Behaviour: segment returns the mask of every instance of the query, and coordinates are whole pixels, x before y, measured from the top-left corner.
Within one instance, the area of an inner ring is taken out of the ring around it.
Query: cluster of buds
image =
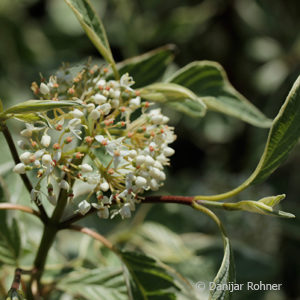
[[[104,218],[113,217],[118,213],[123,218],[130,217],[136,203],[141,202],[143,192],[149,190],[157,191],[166,178],[164,167],[169,164],[169,157],[175,153],[168,145],[176,139],[172,128],[167,125],[169,119],[161,113],[160,109],[151,109],[152,103],[142,100],[138,91],[132,88],[134,81],[128,74],[124,74],[118,81],[110,79],[109,69],[86,65],[75,73],[69,68],[65,67],[47,81],[43,80],[40,84],[32,83],[32,89],[36,96],[41,99],[57,101],[64,100],[72,100],[77,102],[79,106],[69,109],[56,109],[47,113],[38,114],[40,121],[25,124],[26,128],[21,131],[22,140],[18,142],[19,147],[25,151],[19,156],[21,162],[14,167],[15,172],[21,174],[32,170],[36,172],[37,182],[32,194],[32,198],[35,202],[44,195],[55,206],[57,199],[54,186],[67,191],[70,198],[74,198],[73,186],[80,181],[86,185],[88,190],[86,198],[78,203],[78,212],[85,215],[92,206],[98,210],[99,217]],[[47,181],[48,191],[41,191],[42,180]]]

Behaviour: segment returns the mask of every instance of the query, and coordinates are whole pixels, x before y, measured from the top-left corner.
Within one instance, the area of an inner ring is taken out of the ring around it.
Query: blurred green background
[[[233,85],[269,117],[274,118],[300,70],[300,2],[296,0],[235,0],[222,1],[216,0],[197,1],[193,0],[93,0],[94,4],[104,23],[115,59],[119,61],[169,43],[177,45],[175,60],[167,72],[173,71],[194,60],[215,60],[223,65]],[[6,106],[32,98],[30,87],[31,81],[39,79],[39,72],[46,76],[52,73],[64,62],[76,63],[85,62],[89,56],[98,58],[97,52],[82,30],[75,18],[62,0],[0,0],[0,95]],[[177,153],[172,157],[167,183],[159,194],[193,195],[223,192],[238,185],[250,174],[260,157],[268,131],[252,127],[237,120],[210,112],[203,120],[188,118],[172,111],[166,111],[176,129],[177,140],[173,145]],[[189,208],[173,205],[147,205],[139,207],[133,219],[126,221],[126,226],[119,220],[101,221],[96,217],[90,217],[83,223],[107,235],[110,239],[129,249],[138,249],[159,258],[193,281],[211,281],[218,269],[222,256],[222,243],[216,226],[205,216]],[[234,299],[294,300],[300,298],[300,224],[298,216],[295,220],[285,220],[245,213],[216,211],[223,221],[232,240],[236,261],[238,283],[248,282],[283,283],[283,288],[277,292],[250,292],[245,290],[234,294]],[[265,196],[286,193],[287,197],[283,204],[283,210],[300,215],[299,197],[300,193],[300,149],[298,145],[286,163],[264,183],[249,189],[238,196],[235,200],[258,199]],[[74,245],[69,247],[62,243],[58,245],[70,259],[76,255]],[[11,159],[1,136],[1,162],[4,163]],[[20,124],[14,121],[8,124],[17,136]],[[1,179],[8,179],[17,177],[13,175],[2,175]]]

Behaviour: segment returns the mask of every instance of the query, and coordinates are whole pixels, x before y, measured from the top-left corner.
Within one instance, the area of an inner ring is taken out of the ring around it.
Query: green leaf
[[[80,296],[88,300],[92,299],[111,300],[128,300],[122,269],[114,267],[106,267],[102,268],[90,270],[85,269],[73,271],[66,276],[60,281],[58,283],[57,288],[66,292],[74,296]]]
[[[1,225],[0,230],[0,261],[6,264],[12,265],[16,266],[17,264],[21,249],[21,241],[19,229],[17,222],[14,218],[10,227],[6,224],[7,223]]]
[[[15,114],[17,118],[21,118],[20,114],[25,114],[25,115],[30,118],[34,118],[33,117],[32,113],[40,112],[44,112],[52,109],[65,108],[69,108],[78,106],[82,105],[75,101],[65,100],[56,101],[50,100],[29,100],[13,106],[4,111],[4,112],[0,114],[0,118],[6,119],[10,117],[14,117]]]
[[[251,176],[249,180],[253,184],[264,180],[279,167],[282,162],[286,160],[290,152],[297,143],[300,136],[300,75],[295,82],[278,114],[274,120],[268,136],[268,139],[263,154],[257,167],[253,174]]]
[[[139,88],[152,83],[159,79],[165,71],[168,65],[173,59],[175,46],[173,45],[166,45],[166,46],[156,49],[141,55],[123,61],[117,64],[117,69],[119,70],[120,76],[128,72],[130,76],[132,76],[135,82],[134,88]]]
[[[172,77],[168,79],[168,82],[179,84],[191,90],[206,104],[207,108],[216,111],[235,117],[258,127],[270,127],[272,121],[267,118],[252,104],[242,95],[232,87],[222,66],[215,62],[209,61],[197,61],[189,64],[175,73]]]
[[[207,205],[218,208],[222,207],[228,210],[240,210],[257,213],[267,215],[283,217],[288,218],[292,218],[296,217],[293,214],[278,210],[273,208],[277,205],[286,197],[283,193],[282,195],[267,197],[261,199],[257,201],[249,200],[245,200],[234,203],[227,203],[211,201],[199,200],[199,204]]]
[[[218,195],[206,196],[200,195],[195,197],[195,200],[211,200],[215,201],[231,197],[235,195],[249,186],[263,181],[273,173],[287,158],[289,154],[298,141],[300,136],[300,77],[299,75],[293,86],[279,112],[272,124],[264,151],[256,168],[249,178],[236,188],[228,192]]]
[[[131,299],[138,300],[160,300],[176,299],[175,293],[179,288],[175,283],[174,278],[170,275],[168,273],[161,263],[153,258],[140,254],[132,252],[122,251],[120,254],[123,261],[130,275],[130,279]]]
[[[101,53],[105,60],[111,64],[114,70],[115,64],[111,51],[104,27],[101,21],[98,17],[93,7],[89,0],[64,0],[67,4],[72,10],[83,28],[90,39],[100,53]]]
[[[192,205],[192,207],[204,213],[212,219],[218,226],[220,230],[223,239],[224,245],[224,254],[223,258],[222,263],[216,276],[214,279],[214,286],[210,286],[210,296],[209,300],[227,300],[231,298],[232,293],[228,289],[224,289],[224,285],[235,282],[235,266],[234,261],[233,254],[230,243],[225,230],[219,218],[209,209],[199,203],[195,201]]]
[[[229,239],[225,236],[223,236],[224,244],[224,254],[221,266],[213,282],[214,282],[214,286],[213,287],[210,291],[210,296],[209,300],[226,300],[231,298],[231,294],[232,294],[229,290],[225,289],[224,290],[224,285],[226,286],[230,283],[234,283],[235,281],[235,270],[232,251]]]
[[[192,116],[203,117],[206,112],[206,105],[190,90],[180,85],[173,83],[155,83],[145,87],[140,90],[141,97],[147,100],[163,103],[170,105],[174,108],[180,111]]]

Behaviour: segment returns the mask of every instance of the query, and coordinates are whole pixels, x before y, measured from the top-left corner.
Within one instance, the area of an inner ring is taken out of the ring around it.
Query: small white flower
[[[80,165],[79,168],[80,168],[82,172],[92,172],[93,170],[92,166],[91,166],[88,164],[82,164],[84,165]]]
[[[128,88],[134,84],[136,82],[134,82],[132,77],[128,75],[130,74],[126,73],[125,74],[121,76],[120,81],[120,85],[123,87]]]
[[[46,154],[42,156],[42,161],[43,165],[48,165],[52,162],[52,158],[51,155],[47,154]]]
[[[85,215],[91,208],[91,204],[85,200],[81,201],[78,205],[78,210],[80,214]]]
[[[166,157],[171,156],[175,153],[175,150],[170,147],[166,147],[163,149],[163,153]]]
[[[106,181],[100,184],[100,189],[104,192],[108,191],[109,189],[109,185]]]
[[[44,95],[48,94],[50,91],[49,87],[44,83],[41,83],[40,86],[40,92]]]
[[[79,139],[81,140],[81,137],[79,135],[82,133],[81,130],[77,129],[76,128],[77,125],[81,124],[81,120],[77,118],[73,118],[75,119],[70,120],[67,127],[70,131],[72,133]]]
[[[109,217],[109,209],[106,207],[103,207],[99,208],[99,209],[97,213],[98,217],[104,219],[108,219]]]
[[[28,164],[30,164],[32,155],[32,153],[27,151],[27,152],[22,153],[20,156],[20,158],[21,162],[22,162],[27,165]]]
[[[119,211],[120,214],[123,220],[125,218],[130,218],[131,216],[131,212],[130,205],[129,203],[125,203]]]
[[[26,168],[24,164],[25,163],[19,163],[14,167],[13,171],[18,174],[25,174],[26,170]]]
[[[147,180],[143,177],[139,176],[138,175],[135,181],[136,186],[140,188],[145,186],[147,184]]]
[[[73,117],[78,119],[82,117],[83,115],[84,117],[84,114],[81,110],[77,109],[73,109],[75,110],[71,111],[71,113]]]
[[[132,98],[129,102],[129,107],[134,110],[140,107],[141,102],[141,98],[138,96],[134,98]]]
[[[49,135],[45,134],[42,136],[41,143],[42,145],[47,148],[50,144],[51,142],[51,137]]]
[[[99,108],[103,113],[105,115],[109,114],[109,113],[111,109],[111,105],[109,103],[105,103],[101,105],[100,104]]]

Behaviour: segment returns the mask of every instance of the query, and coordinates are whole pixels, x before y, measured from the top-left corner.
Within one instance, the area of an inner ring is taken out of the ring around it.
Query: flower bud
[[[25,152],[21,154],[20,157],[21,162],[23,162],[25,164],[29,164],[31,161],[31,159],[30,159],[32,155],[32,153],[30,152]]]
[[[91,208],[91,207],[90,203],[85,200],[81,201],[78,205],[78,210],[80,214],[85,215]]]
[[[129,203],[125,203],[121,209],[119,211],[120,214],[123,220],[125,218],[130,218],[131,216],[130,204]]]
[[[100,189],[104,192],[108,191],[109,189],[109,184],[106,182],[104,182],[100,184]]]
[[[150,180],[150,186],[151,190],[156,191],[159,189],[159,185],[155,179],[154,178]]]
[[[86,107],[89,113],[90,112],[94,109],[95,109],[95,105],[92,103],[90,103],[86,105]]]
[[[96,104],[101,105],[99,104],[104,104],[107,100],[107,99],[104,95],[100,94],[95,94],[97,95],[94,95],[93,99]]]
[[[163,149],[163,153],[166,157],[171,156],[175,153],[174,149],[173,149],[170,147],[166,147]]]
[[[146,157],[143,155],[138,155],[136,158],[136,164],[139,165],[140,165],[145,162]]]
[[[151,119],[154,124],[162,124],[163,122],[163,116],[159,114],[153,116],[152,117]]]
[[[69,189],[69,184],[66,180],[62,180],[59,185],[60,187],[61,188],[68,191]]]
[[[129,103],[129,107],[132,109],[136,109],[140,106],[141,102],[141,99],[138,95],[137,97],[130,100]]]
[[[84,113],[78,109],[74,109],[71,113],[72,114],[74,118],[80,118],[85,115],[84,114]]]
[[[44,95],[49,94],[50,90],[48,86],[44,83],[41,83],[40,86],[40,92]]]
[[[82,164],[84,165],[80,165],[79,168],[80,168],[82,172],[92,172],[93,170],[93,168],[88,164]]]
[[[13,171],[18,174],[25,174],[26,171],[24,163],[19,163],[14,167]]]
[[[147,180],[143,177],[139,176],[138,175],[135,181],[136,186],[142,188],[140,187],[144,187],[147,183]]]
[[[109,209],[106,207],[101,207],[98,211],[97,213],[98,217],[104,219],[108,219],[109,215]]]
[[[101,111],[102,111],[104,115],[106,115],[110,112],[111,108],[111,105],[109,103],[105,103],[105,104],[100,105],[100,107],[99,107]]]
[[[144,162],[146,166],[150,166],[154,165],[155,161],[150,155],[147,155],[145,159],[145,162]]]
[[[27,129],[22,130],[20,133],[22,136],[27,137],[31,137],[32,135],[32,130],[27,128]]]
[[[42,163],[45,165],[47,165],[51,163],[52,162],[52,158],[51,155],[47,154],[46,154],[42,156]]]
[[[93,109],[89,115],[89,116],[92,120],[96,120],[100,118],[100,113],[97,109]]]
[[[49,135],[45,134],[42,136],[41,143],[42,145],[47,148],[50,144],[51,142],[51,137]]]

